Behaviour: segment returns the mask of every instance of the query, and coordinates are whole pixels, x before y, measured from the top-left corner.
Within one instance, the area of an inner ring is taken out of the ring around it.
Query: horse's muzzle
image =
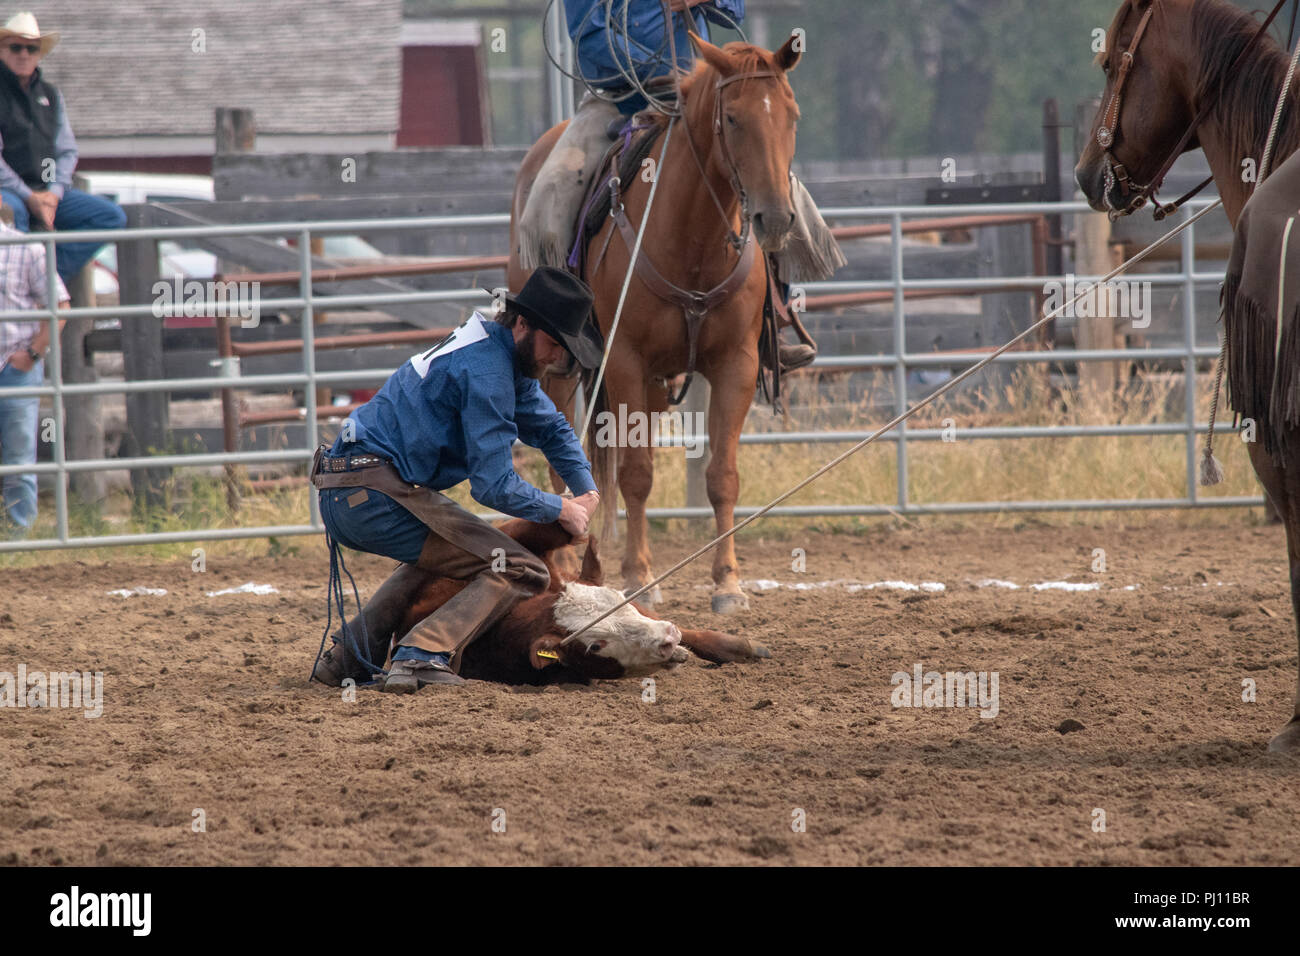
[[[755,212],[753,218],[754,235],[762,249],[767,252],[774,252],[782,249],[792,233],[796,223],[796,215],[792,208],[781,210]]]

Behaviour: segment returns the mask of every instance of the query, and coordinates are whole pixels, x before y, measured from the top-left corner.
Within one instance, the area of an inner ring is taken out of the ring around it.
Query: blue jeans
[[[355,550],[379,554],[408,563],[415,563],[431,530],[410,512],[388,496],[372,489],[336,488],[320,490],[319,497],[322,519],[330,533],[338,543]],[[450,655],[430,652],[416,647],[400,646],[392,660],[440,660],[445,666]],[[349,503],[349,498],[353,498],[355,505]]]
[[[7,363],[0,370],[0,464],[33,464],[36,460],[36,448],[40,397],[5,398],[4,388],[42,385],[44,377],[44,361],[37,361],[29,372],[20,372]],[[31,528],[37,513],[37,478],[35,474],[10,474],[3,477],[3,508],[0,512],[0,519],[6,515],[12,523],[24,529]]]
[[[351,549],[382,555],[406,563],[416,563],[431,529],[390,497],[372,489],[333,488],[319,490],[319,501],[323,523],[337,542]],[[349,504],[350,497],[357,503]]]
[[[125,227],[126,215],[121,207],[107,199],[69,188],[59,203],[55,214],[54,223],[55,231],[117,229]],[[61,242],[56,245],[56,266],[58,274],[66,283],[82,269],[96,254],[103,244],[87,242]],[[0,199],[13,210],[15,228],[23,232],[29,232],[31,214],[22,198],[9,189],[0,189]]]

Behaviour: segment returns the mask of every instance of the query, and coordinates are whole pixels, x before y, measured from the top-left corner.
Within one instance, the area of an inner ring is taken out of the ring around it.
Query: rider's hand
[[[579,537],[586,533],[590,516],[584,504],[580,503],[581,499],[563,498],[561,512],[558,520],[564,530],[574,537]]]

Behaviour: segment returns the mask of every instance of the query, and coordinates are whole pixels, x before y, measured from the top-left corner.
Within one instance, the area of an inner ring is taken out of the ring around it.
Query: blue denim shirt
[[[624,86],[618,66],[630,70],[634,65],[641,82],[668,73],[668,51],[661,0],[629,0],[627,37],[622,36],[622,2],[613,4],[614,22],[612,31],[607,31],[606,4],[601,0],[565,0],[567,28],[574,43],[580,74],[594,85]],[[716,16],[715,7],[739,22],[744,18],[744,0],[713,0],[691,9],[694,30],[704,39],[709,40],[708,16]],[[686,32],[687,19],[682,12],[674,12],[676,58],[679,65],[688,70],[695,56]],[[621,112],[630,113],[646,105],[643,97],[637,95],[619,104]],[[611,33],[614,51],[610,50]]]
[[[389,458],[404,481],[441,491],[469,479],[471,495],[480,504],[511,516],[544,523],[558,519],[562,498],[528,484],[513,470],[512,447],[516,439],[540,450],[576,496],[595,489],[591,468],[574,431],[536,380],[520,375],[515,366],[513,331],[476,313],[446,341],[411,358],[396,371],[374,397],[350,416],[355,428],[353,444],[344,443],[342,433],[330,451],[332,455],[369,452]]]

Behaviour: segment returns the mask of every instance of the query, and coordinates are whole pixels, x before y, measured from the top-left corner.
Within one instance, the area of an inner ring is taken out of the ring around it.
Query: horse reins
[[[1127,169],[1111,151],[1119,127],[1123,88],[1135,62],[1139,44],[1152,18],[1158,0],[1152,0],[1142,15],[1128,48],[1122,53],[1119,74],[1098,126],[1097,141],[1102,148],[1106,166],[1107,186],[1105,192],[1106,197],[1117,184],[1127,202],[1123,207],[1108,209],[1108,216],[1112,221],[1136,211],[1153,199],[1168,173],[1215,104],[1215,97],[1208,97],[1152,180],[1145,187],[1133,183]],[[1288,0],[1278,0],[1273,10],[1225,71],[1231,74],[1263,36]],[[1160,221],[1214,182],[1211,175],[1175,201],[1168,203],[1155,202],[1154,219]]]

